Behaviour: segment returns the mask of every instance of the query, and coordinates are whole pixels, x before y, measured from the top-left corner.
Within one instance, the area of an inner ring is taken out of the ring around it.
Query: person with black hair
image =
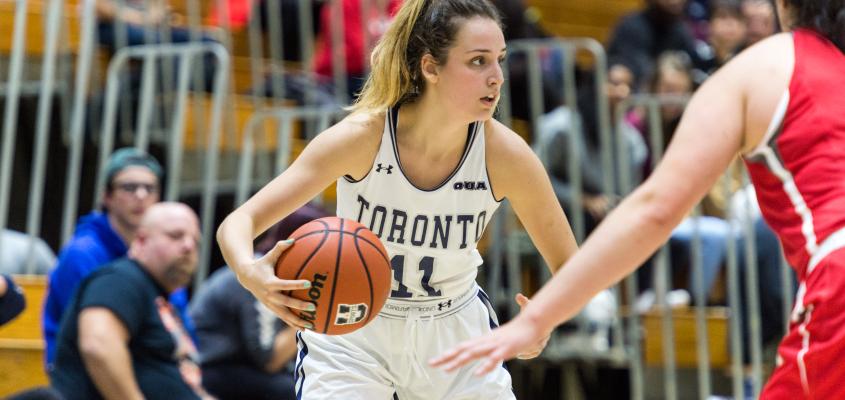
[[[603,148],[600,137],[595,79],[588,75],[578,86],[577,114],[562,105],[541,117],[535,147],[549,174],[555,194],[569,216],[574,210],[574,191],[581,191],[586,234],[591,232],[619,200],[620,186],[611,184],[612,193],[605,193],[605,173],[601,155]],[[619,169],[620,159],[628,162],[620,169],[631,173],[625,178],[628,184],[635,186],[641,181],[643,165],[646,160],[648,149],[640,134],[635,127],[624,119],[612,127],[609,137],[612,141],[605,146],[610,150],[615,164],[610,166],[612,174]],[[620,60],[611,60],[607,73],[606,96],[609,110],[614,111],[617,106],[634,92],[637,78],[630,67]],[[573,188],[570,182],[569,158],[574,144],[580,157],[579,169],[581,188]],[[626,152],[624,159],[617,153],[619,148],[624,148]],[[618,139],[624,142],[622,147],[617,146]]]
[[[777,20],[775,13],[774,6],[770,0],[742,0],[741,7],[747,30],[747,39],[745,45],[746,47],[754,44],[776,33],[777,29]]]
[[[779,348],[778,365],[760,396],[765,399],[845,399],[845,369],[840,367],[845,347],[845,174],[845,96],[845,0],[777,0],[777,5],[781,26],[790,31],[767,38],[736,56],[701,86],[691,100],[663,160],[647,181],[628,197],[600,225],[577,252],[514,320],[481,338],[465,342],[431,362],[449,371],[481,358],[476,374],[487,373],[549,333],[558,324],[572,317],[596,292],[613,284],[630,273],[668,238],[675,226],[687,215],[739,153],[750,172],[763,217],[781,241],[787,261],[795,270],[800,283],[788,331]]]
[[[694,36],[682,17],[687,0],[646,0],[646,6],[643,10],[624,16],[614,29],[608,42],[607,49],[608,55],[622,57],[631,61],[648,81],[656,69],[656,61],[659,55],[667,51],[682,51],[688,55],[695,68],[700,69],[704,68],[704,60],[696,48]]]
[[[146,210],[159,201],[164,173],[163,168],[155,158],[143,151],[133,148],[122,148],[113,152],[105,166],[105,188],[101,202],[102,208],[81,217],[72,237],[59,253],[57,265],[49,277],[47,293],[42,318],[42,327],[46,344],[45,356],[48,372],[52,367],[56,349],[56,338],[62,317],[79,283],[88,275],[105,264],[125,255]],[[187,293],[185,289],[178,289],[170,297],[170,301],[176,306],[183,318],[187,318]],[[190,322],[186,319],[189,331],[193,331]]]
[[[746,43],[747,33],[747,27],[740,0],[711,0],[709,22],[709,31],[704,46],[707,50],[704,59],[703,72],[709,75],[728,61],[740,51]]]
[[[55,368],[50,371],[50,384],[68,400],[111,399],[211,399],[201,384],[201,373],[197,364],[197,350],[174,306],[167,299],[169,294],[189,283],[197,266],[200,236],[199,219],[190,207],[182,203],[162,202],[150,206],[142,218],[129,246],[127,257],[118,259],[93,272],[80,282],[68,306],[56,339]]]

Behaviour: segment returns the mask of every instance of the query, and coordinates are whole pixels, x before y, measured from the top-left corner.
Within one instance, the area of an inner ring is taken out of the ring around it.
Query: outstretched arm
[[[466,342],[431,362],[450,371],[477,359],[484,359],[477,373],[486,373],[506,359],[512,358],[540,338],[549,334],[555,326],[575,315],[595,293],[613,284],[629,274],[664,242],[689,209],[699,201],[728,165],[743,144],[745,99],[736,73],[731,70],[718,73],[703,85],[692,99],[663,161],[647,181],[620,204],[592,234],[582,247],[534,298],[514,320],[484,337]]]
[[[545,169],[536,155],[522,138],[497,121],[491,120],[488,125],[487,165],[495,197],[508,199],[514,211],[552,272],[556,271],[577,251],[577,244],[567,219],[555,194]]]
[[[566,217],[555,195],[549,178],[539,159],[527,144],[516,134],[496,121],[492,119],[488,124],[488,132],[487,163],[494,195],[507,198],[552,273],[556,272],[561,265],[575,253],[577,244]],[[547,334],[517,354],[518,358],[527,359],[537,357],[545,347],[549,338]],[[515,299],[522,309],[531,301],[520,292]]]

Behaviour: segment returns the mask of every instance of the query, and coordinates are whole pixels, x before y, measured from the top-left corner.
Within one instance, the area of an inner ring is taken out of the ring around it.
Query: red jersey
[[[832,42],[810,30],[798,29],[793,32],[795,63],[788,89],[784,94],[764,139],[758,147],[744,157],[754,185],[763,217],[781,240],[787,260],[796,270],[802,280],[823,257],[835,250],[845,246],[845,56]]]
[[[362,4],[360,0],[341,0],[343,13],[344,45],[347,75],[355,77],[363,76],[366,69],[365,60],[369,60],[369,53],[365,54],[365,43],[364,30],[366,26],[371,48],[386,30],[390,22],[402,4],[402,0],[388,0],[385,11],[377,9],[379,2],[368,3],[367,9],[369,13],[366,18],[362,18]],[[315,56],[315,70],[317,74],[328,77],[332,77],[332,9],[333,5],[328,3],[321,9],[320,32],[320,40]]]

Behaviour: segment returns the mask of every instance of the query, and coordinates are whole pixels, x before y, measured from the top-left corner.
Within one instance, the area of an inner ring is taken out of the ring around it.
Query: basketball
[[[316,311],[292,310],[301,318],[313,324],[315,332],[331,335],[346,334],[363,327],[379,313],[389,294],[392,274],[386,251],[378,237],[366,227],[352,220],[335,217],[325,217],[310,222],[300,227],[289,236],[296,242],[278,258],[275,271],[278,278],[290,280],[307,279],[312,283],[310,289],[289,291],[286,295],[316,304]]]

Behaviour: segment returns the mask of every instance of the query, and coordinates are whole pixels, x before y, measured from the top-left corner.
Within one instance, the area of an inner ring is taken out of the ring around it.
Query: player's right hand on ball
[[[309,280],[281,280],[275,274],[275,268],[276,262],[280,255],[293,244],[293,240],[280,241],[265,255],[253,261],[253,265],[240,269],[244,272],[237,276],[240,283],[255,296],[258,300],[290,326],[300,330],[313,328],[312,324],[298,317],[297,313],[291,309],[310,311],[316,310],[314,304],[284,295],[283,291],[309,289],[311,285]]]

